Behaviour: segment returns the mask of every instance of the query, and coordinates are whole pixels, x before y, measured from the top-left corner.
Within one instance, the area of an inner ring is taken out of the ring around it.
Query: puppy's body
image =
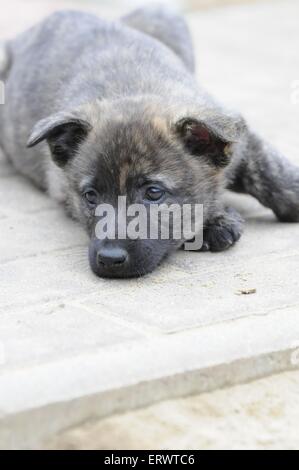
[[[17,169],[65,205],[74,217],[86,227],[92,239],[91,266],[97,274],[105,276],[127,276],[143,274],[153,269],[169,253],[180,246],[184,240],[125,242],[130,261],[120,267],[97,264],[99,244],[94,238],[94,213],[82,198],[89,187],[96,188],[97,203],[108,202],[115,205],[117,196],[126,194],[129,203],[144,203],[144,188],[154,184],[163,187],[165,203],[200,203],[204,205],[204,249],[221,250],[233,244],[240,237],[241,221],[238,215],[222,206],[221,191],[226,186],[231,189],[250,193],[275,212],[281,220],[299,221],[299,171],[249,131],[241,117],[224,110],[197,85],[194,75],[194,60],[189,32],[182,18],[170,12],[150,8],[137,11],[118,22],[107,22],[89,14],[74,12],[58,12],[5,46],[5,58],[0,73],[6,87],[6,104],[0,108],[0,144]],[[29,149],[25,144],[30,134]]]
[[[123,106],[119,103],[118,113],[128,112],[128,101],[132,99],[133,107],[137,100],[150,107],[153,98],[159,107],[165,103],[170,104],[179,99],[185,104],[186,98],[192,102],[196,97],[195,90],[195,81],[192,75],[187,73],[184,64],[170,49],[148,36],[117,22],[107,22],[89,14],[68,11],[56,13],[37,26],[6,45],[10,59],[10,70],[6,70],[6,105],[1,110],[1,124],[0,142],[16,167],[45,189],[49,186],[45,172],[47,166],[54,167],[46,150],[44,158],[48,162],[41,162],[41,148],[25,151],[24,146],[35,124],[42,119],[57,113],[75,109],[90,103],[90,113],[97,113],[97,100],[112,102],[117,100],[125,102]],[[13,132],[12,139],[6,137]],[[99,112],[95,119],[101,119]]]

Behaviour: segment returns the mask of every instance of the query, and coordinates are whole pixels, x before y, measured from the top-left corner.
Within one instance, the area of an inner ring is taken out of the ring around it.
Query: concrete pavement
[[[232,250],[219,254],[178,252],[153,274],[138,280],[123,281],[97,279],[89,271],[86,252],[86,236],[74,222],[66,218],[61,208],[15,173],[1,155],[0,167],[0,447],[33,447],[56,432],[90,418],[106,416],[117,411],[125,411],[161,400],[210,390],[298,367],[296,352],[299,345],[299,296],[298,292],[299,258],[299,225],[277,223],[271,213],[249,197],[227,195],[246,218],[246,231],[240,243]],[[224,101],[240,110],[255,128],[295,161],[299,162],[298,143],[299,101],[294,93],[299,75],[298,47],[299,43],[298,2],[288,0],[222,8],[189,15],[198,58],[198,76],[208,89]],[[26,12],[22,24],[12,24],[9,12],[0,19],[1,35],[12,33],[46,11],[40,6],[34,10],[34,3],[12,1]],[[250,295],[240,295],[240,290],[257,290]]]
[[[160,449],[165,450],[215,450],[298,450],[299,446],[298,426],[299,410],[299,371],[287,372],[248,383],[186,398],[166,401],[149,407],[116,415],[97,421],[90,421],[61,433],[43,444],[42,448],[79,450],[83,449],[126,450]]]

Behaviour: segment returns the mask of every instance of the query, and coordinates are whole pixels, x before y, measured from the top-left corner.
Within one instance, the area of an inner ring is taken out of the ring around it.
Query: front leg
[[[244,221],[237,211],[232,208],[225,208],[224,210],[216,215],[205,224],[203,235],[203,244],[200,251],[208,251],[217,252],[226,250],[232,246],[240,239],[243,229]]]

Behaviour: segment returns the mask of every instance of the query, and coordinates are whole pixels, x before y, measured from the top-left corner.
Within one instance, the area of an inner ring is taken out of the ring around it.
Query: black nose
[[[102,246],[104,247],[100,247],[97,253],[97,262],[98,266],[113,267],[121,266],[126,262],[128,258],[128,254],[126,250],[122,248],[115,246]]]

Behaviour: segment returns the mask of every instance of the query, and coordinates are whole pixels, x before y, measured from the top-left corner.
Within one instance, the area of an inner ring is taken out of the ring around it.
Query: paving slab
[[[241,211],[246,220],[246,230],[240,243],[232,250],[221,254],[177,252],[155,273],[138,280],[101,280],[92,275],[88,267],[86,237],[76,223],[64,216],[62,209],[13,171],[1,155],[0,163],[0,448],[34,448],[46,437],[89,418],[100,417],[142,406],[164,399],[202,392],[298,367],[298,361],[291,360],[299,345],[299,294],[298,290],[299,260],[299,224],[278,224],[272,214],[249,197],[228,194],[227,198]],[[249,122],[293,160],[299,163],[298,144],[299,101],[294,100],[294,82],[299,79],[299,34],[298,25],[299,3],[287,0],[221,8],[189,15],[198,61],[198,75],[206,87],[228,104],[242,111]],[[27,13],[13,26],[11,10],[0,19],[1,35],[11,33],[57,6],[58,2],[27,2],[11,1]],[[248,290],[253,294],[241,294]]]

